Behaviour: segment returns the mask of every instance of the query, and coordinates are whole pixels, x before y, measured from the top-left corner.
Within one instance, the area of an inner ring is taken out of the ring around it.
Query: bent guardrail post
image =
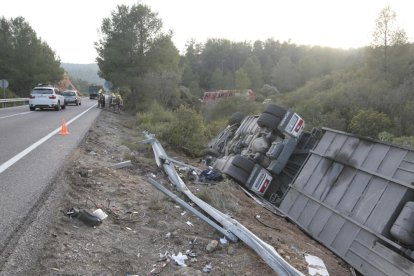
[[[224,228],[230,231],[254,250],[272,269],[280,275],[287,275],[291,276],[304,275],[299,271],[297,270],[282,258],[271,245],[268,244],[263,241],[236,220],[221,212],[203,201],[190,192],[176,171],[173,164],[165,162],[169,160],[161,157],[168,157],[168,156],[162,146],[152,133],[144,132],[148,142],[152,146],[156,162],[159,167],[163,166],[164,170],[172,183],[176,186],[177,190],[182,192],[191,200],[218,222],[223,225]]]
[[[148,181],[159,190],[174,200],[180,205],[184,208],[191,212],[198,217],[207,223],[218,231],[223,234],[230,240],[234,242],[236,242],[238,239],[234,234],[220,226],[193,207],[163,186],[163,185],[151,178],[148,178]]]

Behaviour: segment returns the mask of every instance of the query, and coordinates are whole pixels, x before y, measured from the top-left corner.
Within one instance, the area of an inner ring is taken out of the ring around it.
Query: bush
[[[145,113],[137,113],[137,121],[138,127],[142,130],[147,130],[152,133],[156,134],[157,136],[162,137],[167,130],[168,126],[173,120],[174,116],[173,112],[167,110],[162,107],[157,101],[153,101],[153,102],[150,106],[149,111]]]
[[[184,106],[180,106],[177,110],[173,112],[174,116],[172,121],[166,126],[166,130],[162,132],[162,139],[168,142],[168,144],[174,147],[182,149],[186,153],[193,156],[201,156],[206,146],[207,141],[206,136],[206,132],[203,120],[201,114],[190,108]]]
[[[392,126],[392,122],[390,118],[384,113],[380,112],[370,109],[365,109],[367,110],[362,110],[358,111],[356,115],[352,118],[349,126],[349,130],[354,133],[364,136],[368,136],[374,138],[378,137],[378,134],[384,131],[389,131]]]

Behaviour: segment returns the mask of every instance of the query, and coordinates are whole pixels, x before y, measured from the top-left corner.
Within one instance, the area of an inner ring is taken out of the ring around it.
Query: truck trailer
[[[306,232],[335,253],[364,275],[414,275],[414,151],[408,148],[327,128],[316,128],[305,132],[305,121],[291,109],[287,110],[274,104],[269,104],[261,115],[247,116],[231,122],[208,146],[209,159],[213,167],[227,175],[262,199],[271,204]]]

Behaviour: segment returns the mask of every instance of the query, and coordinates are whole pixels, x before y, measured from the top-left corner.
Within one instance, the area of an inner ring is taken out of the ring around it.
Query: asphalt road
[[[0,109],[0,255],[3,260],[0,260],[0,269],[5,256],[4,252],[8,250],[23,232],[21,228],[27,227],[27,219],[34,216],[30,212],[35,212],[45,199],[54,177],[59,173],[66,159],[77,147],[94,121],[100,113],[100,109],[96,108],[96,101],[83,98],[81,106],[67,106],[65,110],[57,111],[50,110],[38,111],[30,111],[28,106]],[[60,135],[60,129],[62,125],[62,120],[66,121],[70,135]]]

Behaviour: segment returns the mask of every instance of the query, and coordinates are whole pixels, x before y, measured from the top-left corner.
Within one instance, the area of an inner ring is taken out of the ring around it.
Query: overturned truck
[[[239,112],[233,115],[227,127],[209,144],[208,152],[213,166],[232,178],[240,184],[276,207],[307,233],[330,249],[364,275],[414,275],[414,150],[326,128],[304,131],[305,121],[291,109],[287,109],[270,104],[261,115],[243,117]]]

